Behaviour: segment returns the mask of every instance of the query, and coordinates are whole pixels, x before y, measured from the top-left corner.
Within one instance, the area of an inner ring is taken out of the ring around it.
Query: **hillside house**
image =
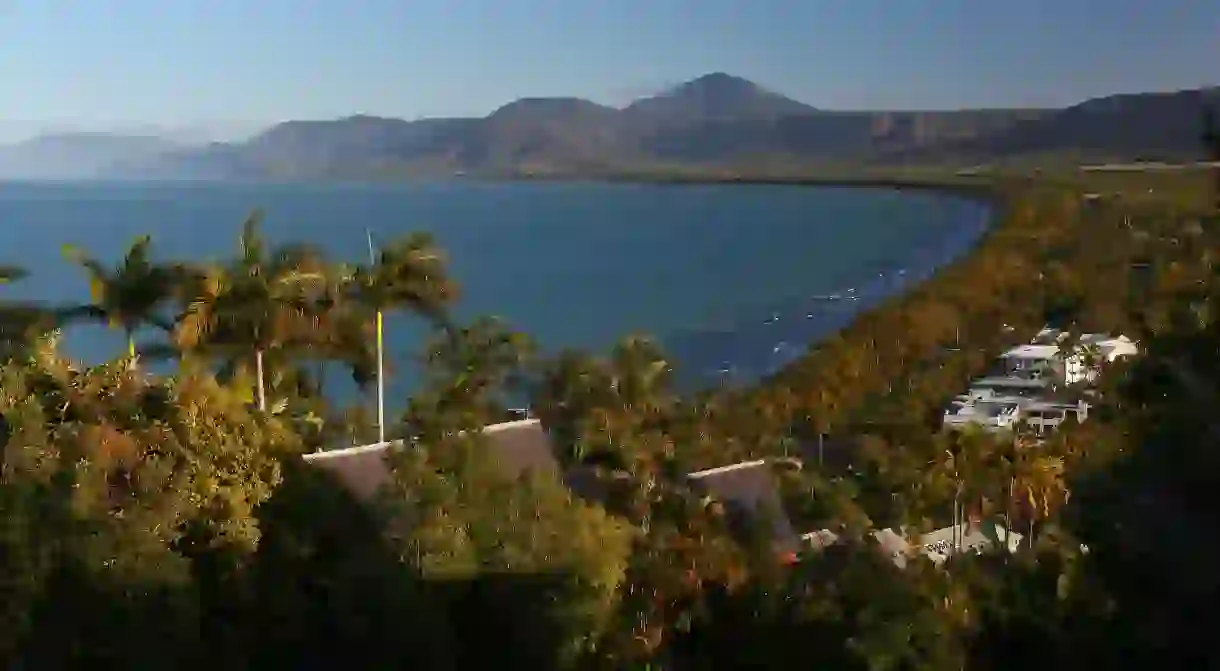
[[[995,545],[997,541],[1011,553],[1019,549],[1023,535],[1006,529],[1001,525],[993,522],[978,522],[946,527],[911,538],[889,528],[871,532],[871,536],[877,543],[879,550],[892,559],[897,566],[904,567],[908,558],[921,553],[938,565],[955,554],[966,553],[980,554]],[[803,534],[800,539],[802,547],[806,552],[818,552],[838,542],[840,537],[826,529]]]
[[[359,499],[370,500],[381,487],[390,481],[391,470],[386,458],[394,450],[403,449],[404,441],[390,441],[363,446],[319,452],[303,455],[305,462],[333,474],[340,483]],[[551,442],[538,419],[526,419],[487,426],[483,430],[488,439],[488,448],[498,457],[507,477],[517,477],[532,469],[559,473],[560,469],[551,449]]]
[[[797,537],[782,506],[774,473],[774,461],[756,460],[691,473],[687,476],[696,491],[702,491],[723,502],[731,517],[741,524],[767,524],[777,550],[783,554],[797,550]],[[564,473],[554,455],[552,441],[538,419],[526,419],[487,426],[483,430],[488,440],[487,447],[497,457],[507,477],[518,477],[528,472],[550,472],[561,478],[577,495],[591,501],[604,501],[604,492],[600,482],[586,469],[572,469]],[[331,473],[343,487],[361,500],[371,500],[391,478],[391,468],[386,457],[405,446],[401,440],[313,453],[302,456],[306,463]]]
[[[986,431],[1014,431],[1021,418],[1021,408],[1020,403],[1009,401],[954,400],[944,412],[943,427],[950,429],[959,429],[968,426],[976,426]]]
[[[948,430],[976,426],[988,431],[1014,430],[1022,425],[1028,426],[1041,435],[1053,431],[1069,418],[1085,421],[1089,405],[1084,402],[1064,403],[1055,393],[1061,386],[1092,382],[1100,373],[1102,365],[1138,354],[1138,346],[1127,337],[1098,334],[1083,334],[1074,345],[1075,351],[1066,357],[1061,349],[1070,336],[1060,329],[1044,328],[1027,343],[1011,348],[1001,355],[993,374],[973,381],[965,394],[957,396],[944,411],[942,426]]]

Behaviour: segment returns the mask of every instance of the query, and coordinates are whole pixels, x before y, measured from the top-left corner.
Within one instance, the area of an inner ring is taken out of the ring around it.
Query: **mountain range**
[[[1061,109],[979,109],[952,111],[833,111],[818,109],[732,75],[714,72],[618,109],[578,98],[522,98],[479,118],[433,118],[412,121],[363,115],[331,120],[288,121],[269,128],[245,141],[188,146],[156,136],[82,133],[47,136],[0,148],[0,178],[87,177],[245,179],[285,179],[362,178],[465,174],[603,174],[607,172],[694,166],[745,169],[760,165],[970,164],[1056,155],[1082,161],[1194,159],[1200,157],[1200,123],[1204,106],[1220,103],[1220,87],[1179,91],[1108,96]]]

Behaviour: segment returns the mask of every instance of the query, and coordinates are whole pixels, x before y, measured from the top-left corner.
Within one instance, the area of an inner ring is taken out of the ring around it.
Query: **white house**
[[[1036,401],[1028,404],[1022,408],[1022,421],[1041,435],[1054,431],[1070,416],[1074,417],[1077,422],[1084,422],[1087,418],[1089,404],[1082,400],[1074,404]]]
[[[1118,359],[1138,354],[1138,348],[1133,341],[1122,335],[1115,337],[1103,334],[1083,334],[1075,347],[1076,351],[1064,356],[1060,347],[1068,335],[1056,329],[1041,330],[1030,343],[1012,348],[1000,356],[1007,374],[1035,380],[1053,376],[1068,384],[1094,380],[1099,372],[1096,365],[1087,365],[1090,353],[1098,359],[1095,364],[1114,362]]]
[[[956,526],[950,526],[921,535],[914,539],[909,539],[900,533],[888,528],[872,532],[871,536],[877,541],[880,551],[891,558],[899,567],[905,567],[907,558],[915,554],[922,554],[938,565],[952,555],[967,552],[979,554],[993,546],[997,540],[1009,553],[1017,551],[1024,536],[1008,530],[1000,524],[991,521],[975,524],[966,523]],[[829,530],[821,530],[805,534],[801,538],[802,544],[808,551],[819,551],[839,541],[838,536]]]
[[[1139,354],[1139,349],[1136,343],[1123,334],[1116,337],[1102,334],[1083,334],[1080,339],[1081,345],[1086,346],[1096,347],[1103,360],[1107,363],[1112,363],[1121,358],[1132,357]]]
[[[687,477],[692,486],[724,502],[728,508],[743,515],[743,522],[752,524],[767,523],[774,537],[776,549],[782,553],[795,552],[798,539],[783,508],[774,474],[774,460],[755,460],[689,473]],[[486,426],[482,430],[487,439],[486,448],[497,457],[497,462],[507,477],[516,477],[528,471],[549,472],[560,478],[577,494],[587,499],[598,500],[604,492],[587,470],[576,468],[564,472],[554,455],[552,440],[538,419],[531,418]],[[342,486],[360,500],[370,500],[391,480],[392,472],[386,457],[405,446],[401,440],[302,455],[306,463],[331,473]]]
[[[1017,374],[1034,380],[1046,378],[1062,379],[1067,385],[1085,380],[1087,376],[1082,357],[1075,353],[1063,358],[1059,344],[1023,344],[1006,351],[1001,357],[1006,373]]]
[[[939,564],[954,554],[965,552],[980,554],[992,546],[994,538],[1004,546],[1010,554],[1019,548],[1022,535],[1008,530],[998,523],[990,522],[983,522],[978,524],[963,524],[944,528],[922,535],[919,539],[918,551],[926,555],[934,562]]]
[[[358,498],[367,500],[373,497],[381,487],[391,479],[391,469],[385,458],[393,451],[403,448],[403,441],[390,441],[343,449],[324,451],[303,455],[303,459],[310,465],[332,473],[342,485]],[[548,470],[558,473],[559,466],[553,455],[550,438],[537,419],[527,419],[486,426],[483,430],[488,439],[488,447],[497,457],[507,477],[515,477],[528,470]]]
[[[1039,397],[1052,388],[1052,377],[1047,375],[1033,376],[1018,375],[992,376],[977,379],[971,382],[968,392],[970,396],[982,399],[1011,397],[1009,398],[1024,398]]]
[[[723,501],[729,509],[743,515],[742,521],[752,524],[766,524],[773,539],[775,548],[782,553],[797,551],[796,537],[782,503],[777,482],[774,475],[775,460],[762,459],[737,463],[690,473],[686,476],[693,486]]]
[[[969,426],[977,426],[987,431],[997,431],[1014,430],[1021,418],[1021,407],[1019,403],[1008,401],[954,400],[944,414],[943,425],[946,429],[962,428]]]

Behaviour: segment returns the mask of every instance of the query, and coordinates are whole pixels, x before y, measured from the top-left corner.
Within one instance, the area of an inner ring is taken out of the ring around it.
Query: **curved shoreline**
[[[517,174],[501,176],[471,176],[472,181],[503,182],[563,182],[618,183],[664,186],[731,185],[756,186],[803,186],[827,188],[853,188],[916,191],[948,195],[995,205],[1004,181],[1014,181],[1010,178],[955,176],[947,175],[927,178],[882,176],[853,176],[849,174],[840,176],[780,175],[734,175],[690,173],[656,174],[622,172],[617,173],[574,175],[531,175]]]
[[[1014,178],[944,175],[923,178],[911,177],[853,175],[726,175],[722,173],[648,173],[624,171],[597,175],[544,175],[470,176],[476,181],[523,182],[573,182],[669,186],[732,185],[755,186],[804,186],[818,188],[844,188],[918,192],[978,203],[987,207],[985,221],[967,240],[926,267],[915,269],[913,280],[889,287],[861,301],[857,309],[824,316],[814,331],[803,338],[786,338],[777,332],[769,345],[774,355],[782,349],[796,353],[777,365],[765,365],[736,379],[737,361],[764,358],[752,350],[721,358],[729,365],[727,376],[718,380],[710,375],[708,361],[682,361],[681,349],[695,347],[690,341],[701,336],[697,331],[655,335],[668,351],[672,349],[678,368],[675,380],[684,391],[723,389],[761,389],[809,356],[819,343],[848,332],[861,319],[891,308],[937,278],[945,270],[969,261],[1006,222],[1008,198],[1005,193],[1006,187],[1022,181]],[[702,334],[710,339],[719,336],[726,340],[721,346],[727,349],[753,339],[761,340],[752,330],[753,322],[743,321],[726,334]],[[765,349],[764,343],[751,343]]]
[[[963,199],[959,191],[927,189],[932,192],[985,205],[985,211],[970,214],[959,221],[933,247],[911,255],[899,266],[871,269],[881,271],[876,276],[834,293],[840,295],[840,299],[822,301],[815,297],[778,304],[767,314],[744,316],[730,329],[713,331],[685,330],[657,336],[678,365],[677,380],[684,391],[709,390],[717,387],[742,388],[757,387],[799,361],[820,343],[846,331],[858,320],[901,301],[934,279],[945,269],[968,260],[1004,220],[997,194],[971,191],[972,197]],[[915,190],[916,185],[903,184],[904,189]]]

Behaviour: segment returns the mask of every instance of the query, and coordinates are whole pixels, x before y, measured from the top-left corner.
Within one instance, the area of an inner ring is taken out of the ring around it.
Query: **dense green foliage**
[[[993,186],[1004,216],[975,252],[918,289],[874,311],[755,389],[682,398],[671,389],[665,354],[645,338],[631,338],[602,358],[574,352],[540,360],[524,338],[493,319],[456,324],[446,309],[457,294],[438,249],[419,235],[391,245],[369,266],[343,267],[313,248],[268,245],[250,221],[235,261],[205,267],[156,263],[144,238],[115,272],[82,256],[96,290],[87,309],[0,303],[0,661],[8,668],[672,668],[996,669],[1041,667],[1110,668],[1135,662],[1202,668],[1217,663],[1208,636],[1220,589],[1208,562],[1215,539],[1204,504],[1216,486],[1220,353],[1220,221],[1197,201],[1083,201],[1078,188],[1012,181]],[[1002,348],[1025,340],[1048,320],[1083,330],[1120,331],[1140,340],[1144,357],[1108,370],[1090,418],[1045,441],[940,433],[936,414]],[[412,310],[436,331],[420,390],[391,432],[412,439],[392,460],[392,480],[373,501],[357,502],[329,476],[304,464],[299,455],[368,436],[369,422],[322,399],[316,365],[347,365],[361,383],[371,379],[370,323],[383,310]],[[685,472],[759,456],[804,456],[776,466],[783,503],[797,530],[834,529],[842,542],[788,564],[723,502],[691,488]],[[1019,550],[895,565],[865,532],[885,525],[920,531],[947,525],[953,501],[1029,536]],[[525,388],[553,438],[558,462],[597,485],[598,501],[584,501],[548,471],[507,477],[478,428],[501,418],[505,392]],[[83,369],[57,355],[53,326],[79,317],[103,319],[136,337],[148,323],[167,336],[105,366]],[[155,353],[179,360],[171,377],[150,376],[137,364]],[[23,272],[4,267],[0,281],[19,281]]]

